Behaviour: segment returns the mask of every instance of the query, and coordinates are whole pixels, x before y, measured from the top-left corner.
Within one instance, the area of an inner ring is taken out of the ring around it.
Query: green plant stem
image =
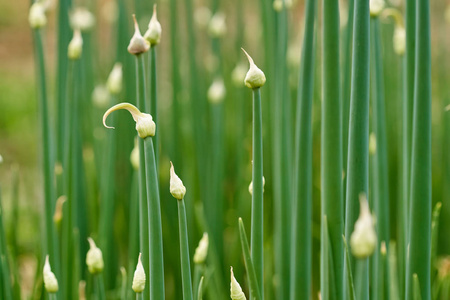
[[[148,279],[150,277],[150,260],[149,223],[147,194],[146,179],[144,140],[138,137],[139,157],[139,213],[140,251],[142,254],[142,263]],[[145,102],[146,97],[145,88],[145,75],[143,65],[143,59],[142,55],[136,55],[136,84],[137,106],[139,110],[146,111]],[[145,289],[143,293],[146,300],[149,296],[149,289]]]
[[[57,277],[60,273],[59,270],[59,255],[57,247],[57,243],[56,232],[53,221],[53,216],[56,202],[55,195],[55,191],[53,183],[54,173],[53,148],[52,134],[50,126],[50,121],[49,106],[47,97],[46,78],[44,55],[41,33],[39,29],[33,31],[35,47],[36,71],[36,77],[38,81],[38,97],[41,125],[41,129],[43,145],[42,154],[44,190],[45,214],[45,233],[46,241],[44,251],[49,254],[50,263],[53,267]]]
[[[194,267],[194,278],[193,283],[194,295],[194,299],[197,299],[198,297],[198,292],[197,288],[202,277],[203,277],[205,266],[204,264],[195,264]]]
[[[151,46],[149,52],[150,68],[149,72],[150,82],[150,99],[149,110],[154,122],[158,124],[158,114],[157,91],[157,81],[156,50],[156,46]],[[156,129],[156,133],[153,139],[154,139],[156,165],[158,168],[159,162],[159,128],[157,125]]]
[[[9,264],[8,257],[4,226],[3,223],[2,195],[0,188],[0,274],[2,275],[0,279],[0,286],[3,290],[3,292],[0,288],[0,296],[5,298],[5,300],[13,300],[13,288],[11,284],[11,276]]]
[[[151,137],[147,137],[144,139],[145,151],[145,168],[146,172],[147,194],[148,211],[150,242],[149,246],[150,250],[150,269],[151,274],[150,279],[150,299],[155,300],[164,299],[164,274],[163,251],[161,216],[160,200],[159,195],[158,179],[156,169],[155,153],[154,152],[153,141]]]
[[[144,298],[143,293],[136,293],[136,300],[144,300]]]
[[[311,126],[312,114],[312,104],[314,81],[313,71],[314,67],[314,39],[316,7],[316,1],[312,0],[306,1],[305,18],[305,30],[301,62],[297,100],[295,143],[295,176],[293,198],[294,212],[292,218],[292,238],[290,258],[291,259],[290,294],[290,299],[309,299],[311,292],[311,265],[312,239],[311,235],[312,221],[312,130]],[[286,291],[286,299],[289,292]]]
[[[263,264],[264,257],[263,252],[263,173],[263,154],[262,131],[262,121],[261,98],[260,88],[253,89],[253,147],[252,151],[253,155],[252,178],[253,182],[252,205],[251,232],[251,252],[261,297],[261,299],[264,299]]]
[[[49,296],[49,300],[57,300],[57,297],[56,293],[49,293],[48,296]]]
[[[344,299],[354,300],[355,298],[354,284],[353,279],[352,272],[347,272],[345,280],[346,287],[344,289],[346,292],[345,296],[346,298]],[[344,235],[343,238],[344,247],[345,263],[345,267],[348,271],[349,270],[351,269],[350,256],[348,246]]]
[[[368,144],[369,128],[369,54],[370,49],[369,44],[370,33],[369,28],[369,0],[355,1],[355,11],[354,20],[352,77],[349,129],[349,138],[347,166],[346,210],[345,229],[345,236],[350,236],[359,213],[359,195],[363,193],[368,196],[369,162]],[[358,279],[361,281],[361,287],[368,289],[368,272],[361,272],[362,277]],[[344,267],[344,278],[346,278],[348,273],[353,271]],[[368,290],[361,293],[362,297],[368,295]],[[348,286],[344,283],[344,290]],[[360,268],[366,270],[368,266],[364,268]],[[359,298],[358,299],[363,300],[366,298]]]
[[[105,292],[105,288],[103,279],[103,275],[104,274],[100,273],[93,276],[95,277],[97,294],[98,300],[104,300],[106,299]]]
[[[186,213],[185,204],[184,199],[178,201],[179,234],[180,242],[180,255],[182,276],[183,298],[185,300],[193,300],[192,284],[191,275],[190,261],[189,250],[188,235]]]
[[[198,285],[198,290],[197,294],[198,296],[194,299],[201,300],[203,299],[203,287],[204,277],[202,276]]]
[[[250,294],[253,295],[251,299],[255,299],[257,300],[261,299],[259,291],[258,283],[253,262],[251,256],[248,241],[243,222],[241,218],[239,218],[239,232],[242,249],[245,265],[247,272],[248,280],[250,288]]]
[[[373,199],[375,215],[377,216],[377,249],[380,249],[382,240],[386,242],[386,251],[389,252],[388,243],[390,239],[389,196],[389,190],[388,181],[389,175],[388,171],[386,131],[384,86],[383,82],[382,53],[380,38],[380,23],[379,18],[375,17],[371,19],[371,29],[372,83],[372,92],[373,128],[376,138],[376,152],[374,155],[374,170],[373,185],[374,199]],[[383,290],[382,287],[389,285],[389,273],[381,274],[380,269],[389,270],[388,260],[384,259],[385,266],[381,266],[383,261],[378,250],[374,254],[374,267],[372,281],[374,283],[373,294],[373,299],[389,299],[389,294],[387,289]],[[379,295],[382,291],[385,295]]]
[[[321,142],[321,179],[322,217],[326,216],[327,220],[322,225],[327,227],[325,231],[329,233],[322,235],[324,239],[329,239],[330,243],[328,251],[330,251],[333,263],[334,270],[329,270],[333,273],[335,280],[335,291],[329,290],[330,299],[344,299],[343,288],[344,281],[343,278],[344,260],[342,235],[344,230],[344,205],[342,179],[342,123],[341,114],[342,108],[340,96],[339,44],[339,2],[336,0],[325,0],[323,7],[323,75],[322,129]],[[328,252],[324,251],[321,256],[321,264],[328,260]],[[321,245],[324,245],[325,241],[322,238]]]
[[[409,254],[407,266],[406,285],[406,299],[413,299],[412,286],[413,274],[417,274],[420,285],[421,299],[429,300],[431,296],[430,280],[431,238],[431,206],[432,202],[431,195],[431,61],[429,0],[424,0],[417,1],[416,36],[417,45],[416,50],[415,73],[414,109],[411,164],[410,207],[409,238]]]

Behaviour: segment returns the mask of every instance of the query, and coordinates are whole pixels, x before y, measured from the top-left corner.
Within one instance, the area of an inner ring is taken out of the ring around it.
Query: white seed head
[[[403,26],[399,26],[397,25],[394,30],[393,39],[393,44],[394,50],[396,54],[401,56],[404,55],[406,47],[406,32],[404,27]]]
[[[253,191],[253,181],[251,181],[251,183],[249,185],[248,189],[250,194],[252,195]],[[263,177],[263,190],[264,192],[265,180],[264,175]]]
[[[134,275],[132,284],[132,288],[135,293],[141,293],[144,291],[146,282],[146,278],[145,271],[142,264],[141,259],[141,252],[139,255],[138,261]]]
[[[135,170],[139,170],[139,159],[140,161],[139,154],[139,148],[137,139],[136,139],[134,144],[134,148],[133,149],[130,156],[130,161],[132,166]]]
[[[233,267],[230,267],[231,276],[230,291],[230,296],[232,300],[246,300],[246,297],[240,285],[235,278],[233,272]]]
[[[375,155],[377,146],[377,143],[375,134],[372,131],[369,136],[369,154],[371,155]]]
[[[96,245],[93,239],[89,237],[88,239],[90,246],[90,248],[87,253],[86,259],[86,263],[88,267],[89,272],[92,274],[97,274],[102,272],[104,267],[104,263],[103,259],[102,252]]]
[[[224,99],[226,94],[226,89],[223,80],[220,78],[216,79],[215,79],[209,88],[207,93],[207,97],[210,102],[210,103],[215,104],[221,103]]]
[[[170,171],[170,192],[175,199],[181,200],[183,199],[185,194],[186,194],[186,189],[181,180],[176,174],[174,170],[174,166],[173,166],[172,162],[169,163],[171,164]]]
[[[94,27],[95,23],[95,17],[87,8],[83,7],[78,7],[73,10],[70,14],[70,24],[73,30],[79,29],[83,32],[91,30]]]
[[[40,1],[35,1],[31,6],[29,12],[28,20],[31,27],[31,28],[36,29],[41,28],[47,24],[47,18],[45,14],[46,8],[45,4]]]
[[[151,114],[142,113],[133,105],[129,103],[120,103],[107,110],[103,116],[103,125],[107,128],[115,128],[106,125],[106,120],[109,114],[117,110],[123,109],[128,110],[131,114],[133,118],[136,123],[136,129],[138,133],[139,137],[143,139],[150,136],[150,137],[155,135],[156,125],[152,118]]]
[[[76,60],[80,58],[82,53],[83,43],[81,32],[78,28],[74,32],[73,37],[68,46],[68,58],[72,60]]]
[[[48,293],[54,293],[58,292],[59,286],[58,287],[58,282],[55,275],[54,274],[51,270],[50,264],[49,261],[49,257],[47,254],[43,270],[43,279],[45,288]]]
[[[107,82],[107,86],[108,90],[111,94],[116,95],[120,93],[122,89],[123,75],[122,68],[122,64],[118,62],[116,63],[115,63],[113,68],[110,74],[109,75]]]
[[[266,80],[266,78],[262,70],[261,70],[255,65],[253,60],[249,55],[244,49],[242,49],[249,61],[250,67],[245,77],[244,82],[246,86],[252,89],[260,88],[261,87],[265,84]]]
[[[236,65],[231,74],[231,78],[233,83],[236,87],[241,87],[244,80],[247,72],[247,68],[245,64],[244,63],[240,63]]]
[[[293,4],[293,1],[291,0],[284,0],[284,4],[286,8],[287,9],[288,9],[292,8]]]
[[[195,264],[202,264],[205,262],[208,252],[209,244],[209,240],[208,233],[205,232],[199,243],[199,244],[195,251],[194,255],[193,260]]]
[[[141,34],[135,15],[133,13],[133,18],[134,22],[135,30],[133,37],[131,39],[127,49],[129,53],[133,54],[134,55],[138,55],[146,52],[149,50],[150,46],[148,43]]]
[[[358,258],[365,258],[373,254],[376,247],[377,241],[377,237],[375,232],[373,219],[369,209],[368,203],[365,195],[360,195],[360,214],[355,224],[354,230],[351,235],[350,242],[351,250],[353,255]]]
[[[208,32],[212,38],[217,38],[222,37],[226,33],[227,29],[225,18],[225,14],[221,12],[216,12],[212,17],[209,22],[208,28]]]
[[[373,17],[378,17],[384,8],[385,6],[385,1],[383,0],[370,0],[370,15]]]
[[[109,101],[110,97],[108,90],[105,85],[97,85],[94,89],[92,93],[92,101],[95,107],[102,108],[106,107]]]
[[[386,256],[387,251],[386,244],[386,243],[387,242],[383,241],[381,243],[380,253],[384,256]]]
[[[152,46],[159,44],[161,39],[162,29],[161,25],[157,19],[156,4],[154,4],[153,10],[153,14],[148,26],[148,30],[145,32],[144,37],[147,42]]]
[[[201,6],[196,9],[194,15],[195,21],[198,27],[202,28],[203,29],[207,27],[211,19],[212,14],[209,8],[205,6]]]

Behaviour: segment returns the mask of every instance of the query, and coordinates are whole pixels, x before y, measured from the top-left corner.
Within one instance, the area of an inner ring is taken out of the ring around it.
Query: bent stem
[[[253,89],[253,163],[252,178],[253,182],[252,205],[251,230],[251,250],[252,260],[254,264],[258,284],[261,297],[261,299],[264,299],[263,286],[263,261],[264,257],[263,252],[263,175],[263,166],[262,127],[262,121],[261,98],[260,88]]]
[[[149,274],[151,271],[150,282],[150,299],[154,300],[161,299],[165,299],[164,294],[164,274],[163,251],[161,216],[160,202],[158,182],[156,167],[155,154],[153,145],[153,141],[151,137],[146,137],[144,140],[145,152],[145,159],[146,181],[148,213],[150,239],[148,244],[150,251],[149,261],[150,265]]]
[[[192,300],[193,298],[192,285],[190,265],[189,249],[187,227],[186,211],[185,206],[184,199],[178,201],[178,211],[179,227],[180,249],[181,268],[182,274],[183,300]]]
[[[248,280],[250,288],[250,294],[252,295],[252,299],[260,300],[261,298],[260,294],[256,275],[254,267],[250,253],[248,241],[243,222],[241,218],[239,218],[239,232],[242,248],[244,259],[245,265],[247,272]]]

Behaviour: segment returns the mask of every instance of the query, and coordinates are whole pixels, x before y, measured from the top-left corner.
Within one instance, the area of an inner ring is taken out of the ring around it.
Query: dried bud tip
[[[106,125],[106,120],[109,114],[117,110],[124,109],[130,112],[133,118],[136,123],[136,129],[138,133],[139,137],[143,138],[143,139],[149,136],[154,136],[156,129],[156,125],[153,121],[151,114],[142,113],[133,105],[129,103],[123,102],[125,103],[120,103],[114,106],[107,110],[103,116],[103,125],[107,128],[115,128]]]

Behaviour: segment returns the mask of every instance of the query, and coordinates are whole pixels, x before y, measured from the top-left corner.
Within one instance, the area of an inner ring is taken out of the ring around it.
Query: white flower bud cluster
[[[74,32],[73,37],[68,46],[68,58],[72,60],[77,60],[81,57],[83,45],[83,41],[82,37],[81,32],[78,28]]]
[[[245,85],[249,88],[254,89],[262,87],[265,83],[266,82],[266,78],[262,70],[261,70],[255,65],[253,60],[244,49],[242,49],[246,55],[249,61],[250,67],[248,71],[244,80]]]
[[[89,272],[92,274],[97,274],[102,272],[104,267],[104,263],[103,259],[102,252],[96,245],[93,239],[89,237],[88,239],[90,246],[90,248],[87,253],[86,259],[86,263],[88,267]]]
[[[383,0],[370,0],[370,13],[371,17],[378,17],[384,8],[385,6],[385,1]]]
[[[201,264],[205,262],[208,252],[209,244],[209,240],[208,233],[205,232],[199,243],[199,244],[195,251],[194,255],[193,260],[195,264]]]
[[[377,242],[377,238],[374,226],[373,218],[370,212],[367,200],[365,195],[360,195],[360,214],[358,219],[355,224],[354,230],[351,236],[350,241],[351,250],[353,255],[358,258],[364,258],[368,257],[373,254],[376,247]]]
[[[174,170],[174,166],[173,166],[172,162],[169,163],[171,164],[170,171],[170,192],[174,198],[178,200],[182,200],[183,199],[185,194],[186,194],[186,189],[181,180],[176,174]]]
[[[226,94],[226,89],[223,81],[220,77],[219,79],[215,79],[209,88],[207,93],[207,97],[211,104],[217,104],[221,103],[224,99]]]
[[[216,12],[209,21],[208,30],[209,33],[212,38],[219,38],[223,36],[224,36],[227,31],[227,28],[225,20],[225,14],[221,12]]]
[[[128,52],[134,55],[138,55],[144,53],[148,51],[150,47],[148,43],[141,34],[135,15],[133,13],[133,18],[134,22],[135,30],[134,34],[127,48]]]
[[[141,293],[144,291],[146,282],[146,278],[145,271],[142,264],[141,259],[141,252],[139,255],[138,261],[134,275],[132,284],[132,288],[135,293]]]
[[[118,62],[116,62],[110,74],[109,75],[107,82],[107,86],[109,93],[113,95],[117,95],[121,92],[122,88],[123,75],[122,68],[122,64]]]
[[[144,35],[145,40],[152,46],[159,44],[161,39],[162,29],[161,25],[157,19],[157,17],[156,4],[154,4],[153,10],[153,14],[148,26],[148,29]]]
[[[45,288],[48,293],[54,293],[58,292],[59,289],[58,282],[55,275],[54,274],[51,270],[50,264],[49,261],[49,257],[47,254],[43,270],[43,279]]]
[[[83,7],[77,7],[71,12],[70,17],[70,24],[73,30],[79,29],[80,31],[85,32],[90,30],[94,27],[95,23],[96,22],[95,17],[87,8]]]
[[[31,6],[29,12],[28,20],[30,25],[32,29],[38,29],[44,27],[47,23],[47,18],[45,14],[45,13],[47,9],[46,5],[41,1],[35,1]]]

